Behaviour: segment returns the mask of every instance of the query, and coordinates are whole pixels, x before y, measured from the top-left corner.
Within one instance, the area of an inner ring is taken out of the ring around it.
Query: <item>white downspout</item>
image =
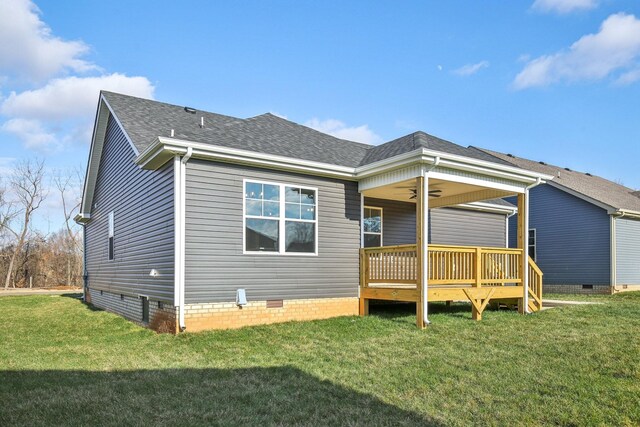
[[[625,216],[625,212],[623,212],[616,217],[616,213],[610,215],[610,264],[611,262],[610,270],[611,292],[613,293],[617,284],[617,249],[616,226],[616,220]]]
[[[424,170],[423,175],[424,176],[423,183],[422,211],[424,217],[422,221],[422,245],[423,263],[421,271],[422,275],[421,279],[422,283],[422,299],[423,305],[422,309],[423,315],[423,321],[426,326],[430,324],[428,317],[428,279],[429,275],[428,234],[429,229],[428,225],[429,211],[429,172],[438,166],[440,162],[440,158],[438,155],[432,165]]]
[[[176,205],[176,224],[178,225],[176,229],[177,234],[176,259],[177,263],[176,270],[177,296],[179,308],[179,326],[181,331],[186,329],[185,320],[185,261],[186,207],[186,165],[193,153],[192,147],[188,147],[185,155],[180,159],[176,156],[178,168],[178,179],[176,183],[177,190]]]
[[[528,295],[529,283],[529,274],[528,261],[529,257],[528,253],[529,245],[529,197],[529,190],[534,187],[540,184],[542,181],[540,177],[538,177],[535,183],[531,184],[525,188],[525,206],[524,231],[523,229],[524,240],[523,255],[526,261],[524,271],[523,273],[524,295],[523,301],[525,313],[530,313],[528,305],[529,299]]]

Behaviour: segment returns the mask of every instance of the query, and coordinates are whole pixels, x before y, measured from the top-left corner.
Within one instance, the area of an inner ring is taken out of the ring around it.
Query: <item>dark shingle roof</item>
[[[354,167],[368,164],[421,148],[488,161],[504,165],[512,165],[481,151],[461,146],[422,132],[416,132],[377,146],[369,145],[337,138],[268,113],[247,119],[243,119],[202,111],[188,112],[185,107],[104,91],[103,95],[139,152],[143,152],[160,136],[170,136],[173,128],[175,138],[208,144],[343,166]],[[199,126],[203,117],[204,127]]]
[[[496,157],[513,165],[521,168],[545,174],[554,176],[553,182],[616,209],[640,211],[640,199],[637,192],[632,189],[592,174],[570,170],[562,167],[534,161],[494,151],[473,147],[477,150]]]
[[[418,131],[372,148],[368,151],[360,165],[368,164],[421,148],[487,161],[512,166],[510,164],[478,150],[470,149],[431,135],[421,131]]]

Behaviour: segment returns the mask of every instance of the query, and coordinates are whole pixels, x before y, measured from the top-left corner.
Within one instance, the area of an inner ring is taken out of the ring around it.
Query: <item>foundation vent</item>
[[[283,300],[267,300],[266,303],[266,308],[282,308],[283,306]]]

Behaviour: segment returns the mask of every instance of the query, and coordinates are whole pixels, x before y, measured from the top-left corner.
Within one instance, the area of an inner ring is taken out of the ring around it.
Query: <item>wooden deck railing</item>
[[[542,295],[543,281],[542,283],[543,273],[533,260],[529,256],[528,260],[529,278],[529,288],[528,290],[530,298],[529,303],[529,308],[533,311],[537,311],[542,309]]]
[[[522,284],[521,257],[524,252],[520,249],[452,246],[442,245],[429,245],[428,255],[429,259],[429,272],[428,279],[430,285],[470,285],[478,287],[485,286],[501,286],[509,283]],[[376,284],[413,285],[417,284],[417,259],[416,244],[361,249],[362,275],[362,287]]]

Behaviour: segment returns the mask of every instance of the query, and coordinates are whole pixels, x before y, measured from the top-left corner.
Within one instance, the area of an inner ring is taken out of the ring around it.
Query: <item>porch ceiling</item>
[[[429,203],[430,207],[441,207],[505,197],[514,194],[511,192],[494,189],[481,186],[437,179],[429,179]],[[363,191],[363,195],[367,197],[415,203],[416,201],[415,195],[416,183],[416,179],[410,179],[399,182]]]

